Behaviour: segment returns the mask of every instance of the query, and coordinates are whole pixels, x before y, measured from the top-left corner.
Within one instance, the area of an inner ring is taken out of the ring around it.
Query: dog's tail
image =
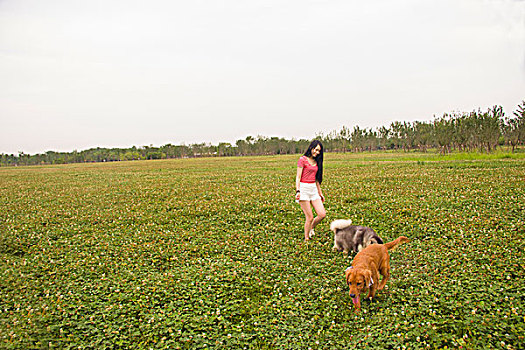
[[[344,229],[352,224],[352,221],[350,220],[345,220],[341,219],[339,220],[335,220],[331,223],[330,228],[334,233],[338,230]]]
[[[395,248],[400,244],[405,243],[410,241],[411,240],[404,236],[401,236],[394,240],[394,241],[383,244],[388,248],[386,249],[391,250]]]

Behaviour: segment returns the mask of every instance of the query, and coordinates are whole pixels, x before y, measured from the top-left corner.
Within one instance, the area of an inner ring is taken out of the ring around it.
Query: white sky
[[[0,153],[36,153],[81,150],[93,147],[125,147],[149,145],[233,142],[253,135],[311,139],[319,132],[327,133],[345,126],[378,127],[397,121],[426,121],[453,111],[467,112],[501,105],[509,116],[525,98],[525,0],[519,0],[234,0],[148,0],[0,0]]]

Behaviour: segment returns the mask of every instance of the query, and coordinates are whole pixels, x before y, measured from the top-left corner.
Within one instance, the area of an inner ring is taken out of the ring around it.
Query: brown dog
[[[359,252],[355,257],[350,267],[346,269],[345,273],[347,284],[349,287],[349,294],[357,311],[361,308],[360,300],[360,294],[367,290],[369,291],[368,298],[372,299],[375,295],[376,291],[382,290],[390,277],[390,267],[388,251],[394,249],[397,245],[410,241],[407,237],[402,236],[393,241],[385,244],[373,244],[368,246]],[[380,273],[383,277],[379,283],[379,277]]]

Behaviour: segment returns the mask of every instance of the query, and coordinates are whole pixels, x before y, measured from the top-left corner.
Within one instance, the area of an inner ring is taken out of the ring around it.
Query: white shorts
[[[316,183],[305,183],[301,182],[300,185],[300,201],[313,201],[321,198],[318,192],[317,188]]]

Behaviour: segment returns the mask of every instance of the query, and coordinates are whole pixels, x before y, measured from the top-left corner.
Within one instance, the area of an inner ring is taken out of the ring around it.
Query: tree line
[[[324,134],[317,134],[316,138],[321,140],[327,152],[359,152],[379,150],[399,150],[404,151],[417,150],[426,152],[432,149],[443,154],[456,150],[467,152],[476,151],[489,153],[504,145],[514,152],[517,146],[525,144],[525,99],[510,116],[506,116],[501,106],[495,106],[485,111],[479,109],[468,113],[447,113],[429,122],[394,122],[387,126],[376,128],[362,128],[355,126],[352,130],[344,126],[339,130]],[[225,142],[214,145],[210,143],[198,143],[187,145],[176,145],[168,144],[158,147],[148,146],[125,148],[94,148],[82,151],[64,152],[48,151],[42,154],[29,155],[22,152],[16,154],[0,154],[0,166],[55,164],[141,160],[157,159],[207,157],[294,154],[303,153],[311,141],[306,139],[292,140],[277,137],[249,136],[244,139],[237,140],[234,144]]]

